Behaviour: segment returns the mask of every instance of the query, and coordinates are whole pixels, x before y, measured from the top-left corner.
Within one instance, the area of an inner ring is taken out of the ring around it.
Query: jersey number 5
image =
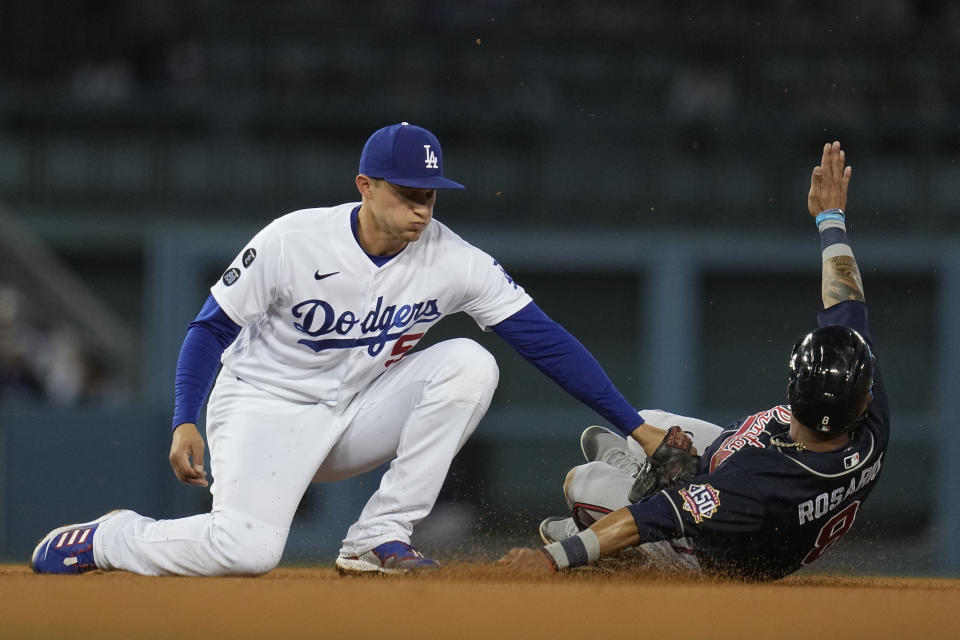
[[[394,357],[385,362],[385,367],[397,362],[411,349],[415,346],[424,333],[417,333],[413,334],[407,334],[400,337],[395,343],[390,355]]]
[[[810,550],[801,564],[808,565],[821,557],[826,551],[843,537],[852,527],[861,501],[854,501],[830,519],[820,530],[814,548]]]

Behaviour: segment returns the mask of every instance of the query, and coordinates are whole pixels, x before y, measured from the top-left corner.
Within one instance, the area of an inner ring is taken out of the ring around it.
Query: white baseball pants
[[[211,460],[213,506],[210,513],[174,520],[155,520],[130,512],[103,522],[95,537],[95,564],[102,569],[121,569],[145,575],[193,575],[262,574],[278,565],[297,506],[311,481],[334,481],[364,473],[392,460],[379,485],[344,540],[341,555],[357,555],[391,539],[409,542],[413,527],[431,511],[452,460],[486,413],[500,376],[494,357],[470,339],[453,339],[409,355],[386,370],[339,415],[326,405],[297,404],[254,388],[223,370],[208,403],[207,437]]]
[[[565,496],[571,511],[575,510],[583,523],[591,523],[611,512],[629,505],[628,494],[634,483],[635,477],[623,470],[599,461],[592,461],[574,468],[568,473],[564,487]],[[723,428],[705,421],[658,410],[640,410],[640,414],[648,424],[664,429],[677,425],[689,433],[698,452],[703,452],[719,435]],[[699,571],[699,565],[686,538],[642,544],[639,548],[649,560],[659,567],[666,569]],[[627,450],[641,461],[647,457],[641,446],[633,438],[627,437],[624,442]]]

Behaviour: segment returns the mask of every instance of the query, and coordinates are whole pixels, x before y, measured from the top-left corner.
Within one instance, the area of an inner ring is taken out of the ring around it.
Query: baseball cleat
[[[541,522],[539,526],[539,533],[542,540],[545,544],[549,544],[563,540],[577,535],[580,531],[572,517],[548,517]]]
[[[435,560],[425,557],[409,544],[399,541],[388,541],[358,556],[347,557],[339,556],[335,562],[339,575],[401,574],[415,572],[431,571],[439,569],[441,565]]]
[[[634,476],[638,474],[643,461],[626,449],[626,440],[621,436],[601,426],[589,426],[582,432],[580,442],[583,455],[588,462],[596,461],[603,462]]]
[[[119,514],[128,512],[125,510],[114,510],[90,522],[62,526],[48,533],[35,547],[29,565],[34,572],[40,574],[79,574],[98,569],[94,560],[93,548],[94,540],[98,527],[105,521]]]

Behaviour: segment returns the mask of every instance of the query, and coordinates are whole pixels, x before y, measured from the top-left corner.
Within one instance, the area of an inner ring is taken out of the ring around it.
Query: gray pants
[[[567,504],[577,520],[583,525],[591,524],[608,513],[628,505],[628,494],[634,483],[634,476],[621,469],[599,461],[594,461],[575,467],[568,473],[564,488]],[[661,568],[686,570],[699,572],[699,566],[688,539],[683,538],[642,544],[639,548],[646,560]],[[722,431],[721,427],[705,421],[656,410],[641,410],[641,414],[648,424],[664,429],[677,425],[691,434],[694,446],[698,452],[704,451]],[[639,443],[631,438],[625,438],[625,448],[641,462],[647,457]]]

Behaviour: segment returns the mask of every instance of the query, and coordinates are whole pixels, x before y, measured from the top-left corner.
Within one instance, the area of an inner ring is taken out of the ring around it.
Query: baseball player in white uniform
[[[196,575],[263,574],[279,564],[295,511],[310,481],[331,482],[363,473],[391,461],[377,489],[345,536],[336,565],[340,573],[399,572],[435,569],[440,565],[409,545],[413,527],[431,511],[452,460],[485,414],[499,379],[494,357],[470,339],[453,339],[412,354],[411,349],[441,317],[464,310],[484,329],[492,329],[571,394],[587,403],[626,434],[641,440],[647,426],[584,347],[544,313],[492,257],[464,241],[432,216],[438,189],[464,188],[444,176],[441,146],[431,131],[402,122],[376,131],[363,148],[356,183],[362,202],[293,212],[268,224],[244,248],[216,284],[196,320],[189,327],[178,361],[171,464],[180,481],[205,487],[204,442],[194,423],[212,385],[207,411],[213,503],[211,512],[177,520],[155,520],[128,510],[114,511],[90,522],[56,528],[38,543],[30,563],[37,573],[80,573],[94,569],[120,569],[147,575]]]

